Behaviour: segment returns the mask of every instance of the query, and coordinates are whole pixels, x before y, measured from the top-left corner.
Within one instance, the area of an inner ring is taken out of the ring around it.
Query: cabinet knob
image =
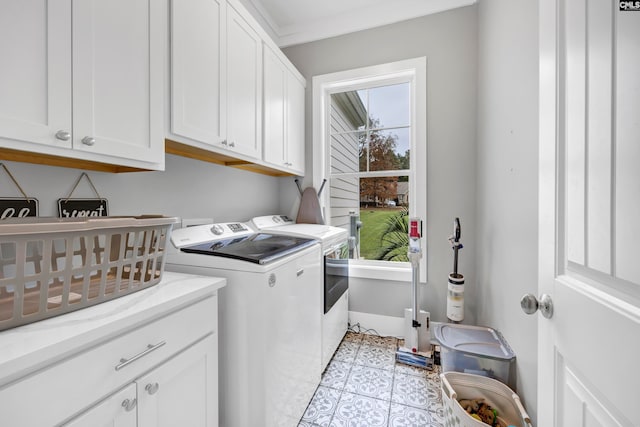
[[[55,135],[56,138],[63,141],[67,141],[70,140],[71,136],[70,132],[63,130],[59,130]]]
[[[95,138],[89,136],[85,136],[81,141],[84,145],[91,146],[93,146],[95,143]]]
[[[135,398],[133,399],[126,399],[122,402],[121,406],[124,407],[127,412],[129,412],[135,408],[137,404],[137,399]]]
[[[157,392],[159,388],[159,384],[157,382],[155,383],[150,383],[145,386],[145,390],[151,395],[155,394]]]
[[[228,145],[227,140],[222,140],[221,143],[221,145],[227,146]]]
[[[228,145],[231,147],[235,147],[235,142],[232,142]]]

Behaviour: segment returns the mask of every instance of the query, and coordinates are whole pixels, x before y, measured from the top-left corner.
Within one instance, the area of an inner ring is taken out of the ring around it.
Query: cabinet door
[[[20,142],[33,142],[67,148],[71,147],[70,135],[71,131],[71,0],[50,1],[46,0],[3,0],[0,4],[0,57],[2,61],[0,68],[0,137]],[[59,139],[54,135],[60,130]]]
[[[263,62],[264,72],[264,100],[263,104],[264,112],[264,160],[280,168],[302,175],[304,174],[304,101],[305,89],[304,85],[286,66],[271,49],[268,45],[264,45],[264,58]]]
[[[213,427],[218,425],[217,358],[217,334],[212,334],[168,361],[137,381],[138,387],[138,427],[173,427],[178,426],[201,427]]]
[[[222,62],[225,57],[226,0],[172,0],[171,8],[171,133],[209,144],[220,144],[225,137],[225,110],[226,88],[224,84],[226,77],[226,70]]]
[[[296,76],[289,72],[287,75],[287,110],[286,131],[287,135],[286,142],[287,160],[289,168],[294,172],[300,175],[304,175],[305,167],[305,86]]]
[[[127,387],[105,399],[68,423],[63,425],[66,427],[137,427],[137,415],[136,384],[129,384]]]
[[[261,158],[262,110],[262,41],[256,32],[233,7],[229,6],[227,12],[227,131],[228,137],[226,142],[230,150],[239,153],[256,158]]]
[[[101,154],[156,163],[163,161],[164,150],[163,127],[163,99],[164,35],[162,2],[145,0],[84,0],[73,3],[73,143],[74,149]]]
[[[264,59],[263,64],[264,70],[264,100],[263,104],[264,112],[264,160],[280,167],[287,167],[287,159],[285,151],[286,139],[285,127],[287,70],[279,59],[273,52],[269,46],[264,45]]]

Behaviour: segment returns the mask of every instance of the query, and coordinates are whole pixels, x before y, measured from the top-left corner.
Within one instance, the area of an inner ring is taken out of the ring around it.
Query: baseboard
[[[372,329],[367,333],[376,333],[382,336],[387,336],[402,337],[404,333],[404,318],[373,314],[360,312],[349,311],[349,323],[353,330],[355,325],[359,324],[359,330],[363,332],[369,329]]]

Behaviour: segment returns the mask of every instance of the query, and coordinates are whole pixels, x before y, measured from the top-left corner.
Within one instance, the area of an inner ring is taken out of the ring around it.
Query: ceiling
[[[240,0],[281,47],[304,43],[397,22],[473,4],[478,0]]]

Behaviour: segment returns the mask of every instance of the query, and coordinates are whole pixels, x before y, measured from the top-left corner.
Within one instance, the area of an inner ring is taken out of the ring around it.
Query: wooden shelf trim
[[[165,139],[165,153],[172,154],[226,166],[271,176],[279,177],[294,176],[293,174],[275,169],[267,166],[236,158],[223,154],[202,149],[167,139]]]

